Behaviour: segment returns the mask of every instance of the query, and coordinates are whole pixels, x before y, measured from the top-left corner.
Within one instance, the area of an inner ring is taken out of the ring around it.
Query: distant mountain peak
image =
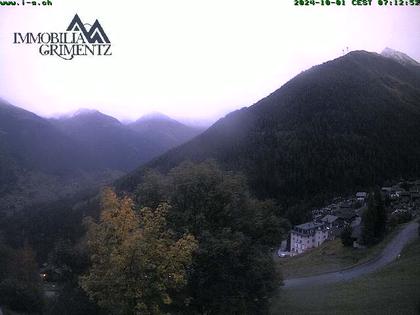
[[[84,108],[80,108],[74,112],[71,116],[74,117],[82,115],[89,115],[96,114],[103,115],[102,113],[95,109]]]
[[[109,124],[116,125],[121,125],[121,122],[117,119],[111,116],[105,114],[95,109],[81,108],[69,115],[63,115],[58,118],[58,120],[73,122],[77,122],[90,123],[96,125],[100,125],[104,126]]]
[[[158,120],[173,120],[170,117],[162,113],[158,112],[154,111],[156,112],[151,112],[140,117],[137,121]]]
[[[381,55],[383,56],[394,60],[405,66],[409,65],[420,66],[420,63],[419,63],[415,60],[406,54],[388,47],[387,47],[382,51]]]

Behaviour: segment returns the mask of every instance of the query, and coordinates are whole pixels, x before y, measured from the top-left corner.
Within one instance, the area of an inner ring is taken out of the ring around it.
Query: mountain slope
[[[379,183],[385,179],[420,174],[420,73],[409,65],[405,66],[393,60],[374,53],[356,51],[337,59],[312,68],[295,77],[278,90],[254,105],[234,112],[221,119],[201,135],[186,144],[174,149],[145,166],[165,172],[184,160],[200,161],[209,158],[215,158],[227,169],[240,170],[246,174],[255,193],[260,197],[276,198],[287,207],[303,201],[321,201],[335,194],[349,192],[356,188]],[[145,168],[144,166],[117,182],[119,189],[132,190],[140,181]]]
[[[68,171],[77,168],[88,168],[94,166],[93,162],[81,157],[79,153],[82,148],[74,141],[62,133],[50,123],[46,120],[32,113],[17,107],[11,105],[4,101],[0,101],[0,144],[2,149],[2,153],[23,167],[30,169],[34,168],[49,172]]]
[[[157,142],[162,144],[169,149],[182,144],[200,134],[203,130],[198,128],[194,128],[187,126],[160,113],[153,113],[142,117],[129,125],[132,130],[145,137],[153,139]]]
[[[94,110],[81,110],[72,116],[46,120],[30,112],[14,106],[4,101],[0,101],[0,213],[5,211],[10,213],[37,203],[53,201],[59,198],[67,198],[83,190],[94,189],[99,186],[110,182],[125,173],[163,153],[173,146],[174,142],[163,140],[154,135],[167,132],[168,126],[164,124],[161,131],[159,124],[153,123],[154,132],[137,132],[119,122],[118,120]],[[168,119],[172,125],[176,122]],[[188,140],[193,136],[189,133]]]
[[[147,136],[141,135],[130,130],[116,119],[94,110],[80,110],[71,117],[50,120],[53,124],[69,137],[85,146],[97,165],[103,168],[108,168],[123,171],[128,171],[162,153],[169,149],[166,145]]]
[[[27,111],[11,105],[4,101],[0,101],[0,213],[12,213],[35,203],[44,202],[71,195],[78,191],[97,186],[100,182],[108,182],[120,175],[99,168],[85,146],[75,141],[60,131],[47,120]]]

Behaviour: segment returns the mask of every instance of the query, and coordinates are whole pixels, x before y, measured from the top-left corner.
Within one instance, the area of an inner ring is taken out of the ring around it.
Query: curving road
[[[407,244],[418,236],[418,222],[411,222],[404,227],[384,249],[381,254],[375,259],[363,264],[358,265],[354,267],[340,271],[322,274],[320,275],[298,278],[284,280],[284,289],[293,288],[304,286],[320,285],[333,283],[350,280],[375,271],[385,266],[393,261],[398,257],[402,250]]]

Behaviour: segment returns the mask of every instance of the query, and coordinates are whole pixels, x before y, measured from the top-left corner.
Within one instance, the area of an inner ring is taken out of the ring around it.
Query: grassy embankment
[[[287,258],[275,258],[279,272],[281,272],[284,279],[307,276],[340,270],[346,268],[365,262],[376,257],[401,228],[400,226],[386,236],[387,237],[379,244],[370,248],[358,249],[343,246],[340,239],[336,239],[325,243],[319,247],[311,250],[301,255]]]
[[[290,289],[280,289],[278,295],[273,302],[271,311],[272,315],[283,314],[420,314],[420,240],[418,239],[404,249],[400,259],[381,270],[368,276],[345,283],[316,286],[308,288]]]

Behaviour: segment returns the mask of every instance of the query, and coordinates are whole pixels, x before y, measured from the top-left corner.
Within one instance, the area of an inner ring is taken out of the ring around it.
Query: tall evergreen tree
[[[363,224],[362,237],[363,243],[367,245],[371,245],[377,242],[383,238],[385,234],[386,229],[387,215],[386,210],[384,206],[383,200],[379,189],[375,189],[375,191],[370,194],[368,202],[368,207],[363,214]]]
[[[353,229],[352,228],[349,224],[345,226],[341,234],[341,240],[343,245],[347,247],[349,247],[353,245],[353,241],[352,234]]]
[[[382,238],[385,234],[386,230],[387,217],[387,213],[385,208],[384,203],[381,192],[380,192],[379,188],[376,188],[374,193],[376,208],[376,213],[377,219],[375,229],[375,234],[378,238]]]

